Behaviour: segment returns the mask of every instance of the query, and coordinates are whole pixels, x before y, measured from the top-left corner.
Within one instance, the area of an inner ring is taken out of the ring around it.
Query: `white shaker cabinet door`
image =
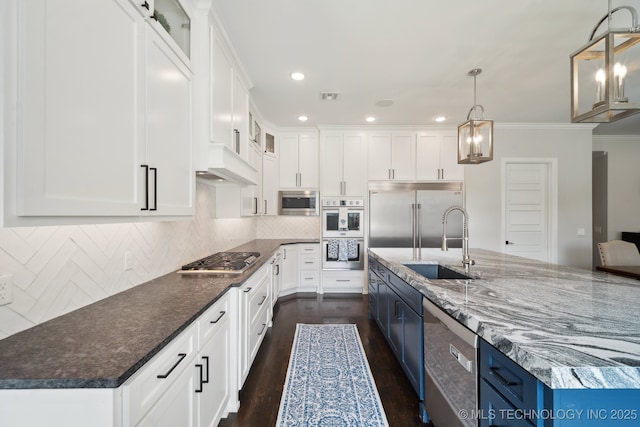
[[[366,167],[366,137],[362,134],[354,134],[356,135],[345,134],[343,142],[343,148],[342,152],[343,162],[343,190],[342,194],[348,196],[365,196],[367,192]]]
[[[279,184],[280,188],[295,188],[299,186],[298,163],[298,134],[283,134],[279,136],[280,152],[280,165]]]
[[[321,181],[321,189],[323,197],[330,196],[338,196],[342,195],[343,183],[343,163],[342,146],[343,134],[337,134],[335,135],[326,135],[322,138],[321,149],[321,166],[322,170]],[[357,159],[349,159],[349,161],[357,161]]]
[[[137,183],[140,178],[142,115],[140,77],[144,62],[142,37],[144,22],[141,14],[128,0],[108,0],[97,2],[80,2],[73,0],[30,0],[16,2],[18,9],[18,65],[17,182],[17,215],[29,216],[64,215],[134,215],[139,213],[139,197]]]
[[[154,29],[148,28],[147,33],[146,122],[146,164],[155,169],[149,173],[149,198],[150,209],[157,209],[149,212],[160,215],[189,215],[193,209],[193,195],[195,183],[195,174],[192,167],[191,122],[191,72],[173,51],[167,47],[166,42],[158,35]],[[143,185],[140,191],[146,196]]]

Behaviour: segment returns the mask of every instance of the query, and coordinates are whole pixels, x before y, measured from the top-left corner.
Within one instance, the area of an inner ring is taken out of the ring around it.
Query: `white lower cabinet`
[[[279,296],[285,296],[297,292],[299,277],[299,252],[298,245],[285,245],[281,247],[282,249],[282,272],[280,292]]]
[[[260,269],[251,276],[239,289],[240,310],[239,335],[240,359],[238,377],[239,388],[241,388],[248,374],[253,361],[263,340],[270,321],[269,317],[270,313],[270,268],[269,264],[264,264]]]
[[[298,291],[303,292],[317,292],[320,284],[320,244],[299,244],[299,271],[299,276]]]
[[[192,324],[159,353],[127,380],[123,386],[124,426],[194,426],[195,416],[195,371],[192,367],[196,354],[196,327]]]
[[[171,427],[176,426],[211,427],[217,425],[221,418],[228,413],[227,407],[231,394],[230,358],[234,353],[230,345],[231,309],[229,294],[225,294],[190,326],[127,381],[123,386],[123,402],[124,426],[164,426]]]
[[[228,295],[217,302],[202,315],[198,321],[198,354],[195,361],[196,373],[196,410],[198,427],[209,427],[216,426],[222,417],[226,417],[228,413],[227,407],[231,393],[231,377],[230,362],[231,344],[230,335],[231,313]]]
[[[322,280],[321,293],[362,293],[365,285],[365,274],[363,270],[322,270]]]

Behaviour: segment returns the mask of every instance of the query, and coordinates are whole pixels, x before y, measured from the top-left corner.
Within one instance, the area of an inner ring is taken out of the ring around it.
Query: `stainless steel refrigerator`
[[[462,182],[432,183],[400,183],[378,182],[369,184],[369,247],[400,247],[413,248],[418,252],[420,248],[441,247],[441,243],[443,228],[443,215],[447,208],[454,205],[464,206]],[[447,219],[447,237],[462,237],[463,219],[461,212],[453,211]],[[452,240],[448,247],[461,247],[461,240]]]

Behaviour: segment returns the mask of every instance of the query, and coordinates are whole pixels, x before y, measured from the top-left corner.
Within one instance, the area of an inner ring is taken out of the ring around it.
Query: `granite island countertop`
[[[262,255],[251,267],[241,274],[180,274],[172,272],[79,309],[0,340],[0,389],[67,388],[117,388],[203,313],[231,288],[240,286],[258,269],[267,262],[280,245],[299,243],[318,243],[320,240],[296,239],[258,239],[229,250],[258,252]]]
[[[552,389],[603,388],[618,389],[640,389],[640,281],[609,275],[605,273],[550,264],[480,249],[471,249],[470,254],[477,264],[471,267],[472,280],[428,280],[401,264],[412,263],[412,249],[369,249],[370,255],[412,286],[450,315],[525,369]],[[463,272],[460,249],[443,252],[438,249],[422,249],[422,263],[441,263]]]

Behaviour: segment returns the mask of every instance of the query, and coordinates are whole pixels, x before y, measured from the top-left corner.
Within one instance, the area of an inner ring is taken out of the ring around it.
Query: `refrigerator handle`
[[[417,243],[416,240],[417,240],[416,213],[417,209],[416,208],[417,204],[412,204],[411,207],[412,213],[411,211],[412,221],[412,226],[413,248],[413,260],[416,260]]]
[[[417,227],[418,249],[418,259],[422,259],[421,249],[422,251],[422,238],[421,223],[420,212],[421,208],[421,204],[419,202],[416,206],[416,217]]]

